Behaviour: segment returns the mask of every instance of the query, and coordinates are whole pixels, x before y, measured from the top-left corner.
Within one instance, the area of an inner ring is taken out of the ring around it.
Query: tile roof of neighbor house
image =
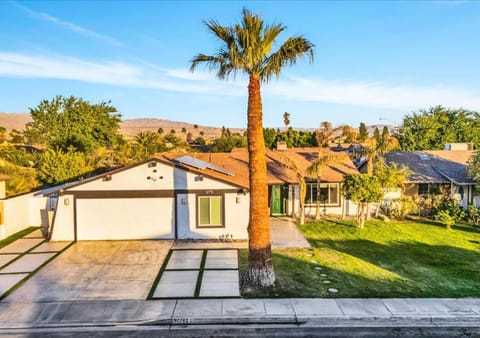
[[[248,188],[249,184],[248,153],[245,148],[234,149],[231,153],[159,153],[155,154],[154,159],[166,164],[176,166],[194,172],[231,184],[244,188]],[[267,150],[266,156],[267,162],[267,180],[268,184],[298,183],[295,172],[286,166],[287,158],[295,162],[303,173],[318,156],[318,148],[296,148],[283,151],[275,151]],[[343,153],[334,153],[327,149],[321,149],[324,154],[331,154],[340,158],[339,162],[327,167],[321,177],[322,181],[327,182],[342,182],[344,175],[359,173],[348,156]],[[96,180],[105,176],[117,173],[150,161],[151,159],[145,161],[112,170],[102,174],[53,187],[44,189],[36,193],[38,195],[48,195]],[[233,173],[233,175],[231,175],[208,168],[200,169],[190,165],[176,161],[179,157],[187,156],[207,162]]]
[[[412,173],[409,177],[408,182],[413,183],[448,183],[453,182],[457,184],[474,184],[475,182],[467,173],[468,161],[474,152],[469,150],[429,150],[427,151],[393,151],[384,155],[387,163],[395,162],[400,165],[404,165],[410,169]]]
[[[240,149],[235,149],[230,153],[192,153],[188,154],[182,153],[161,153],[154,155],[157,159],[170,161],[178,166],[184,167],[192,171],[205,174],[205,175],[243,187],[248,188],[249,184],[248,153],[244,147]],[[267,166],[267,180],[268,184],[298,183],[298,181],[295,171],[288,168],[287,163],[290,161],[295,162],[298,168],[304,173],[307,167],[318,158],[318,148],[296,148],[279,151],[275,151],[267,150],[266,154]],[[334,153],[324,148],[322,151],[325,155],[329,153],[339,158],[339,162],[327,167],[322,175],[322,181],[327,182],[342,182],[345,174],[358,174],[358,172],[348,156],[342,153]],[[175,159],[187,155],[196,159],[207,162],[234,173],[233,177],[208,168],[204,169],[199,169],[189,165],[176,162]]]

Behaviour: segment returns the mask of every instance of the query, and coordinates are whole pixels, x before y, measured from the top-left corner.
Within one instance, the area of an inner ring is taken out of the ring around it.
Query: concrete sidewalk
[[[128,327],[142,325],[184,326],[207,325],[283,325],[354,328],[359,327],[448,327],[480,329],[480,299],[473,298],[463,299],[226,299],[160,300],[143,301],[139,300],[109,301],[94,300],[89,301],[31,303],[0,303],[0,335],[24,329],[89,327],[87,326],[124,326]]]

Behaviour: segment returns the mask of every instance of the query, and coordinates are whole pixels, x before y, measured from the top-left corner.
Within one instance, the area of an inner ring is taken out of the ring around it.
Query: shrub
[[[469,205],[469,206],[465,212],[465,216],[464,218],[465,222],[476,225],[480,225],[479,223],[480,221],[480,208],[478,208],[473,205]]]
[[[445,225],[447,230],[450,230],[452,225],[455,224],[456,221],[454,216],[450,215],[450,213],[446,210],[441,210],[435,215],[435,219]]]
[[[411,213],[418,211],[418,204],[410,197],[405,197],[398,199],[393,199],[387,202],[382,203],[380,207],[383,213],[390,218],[403,219]]]
[[[437,215],[442,212],[447,212],[450,216],[454,218],[455,222],[462,220],[465,216],[465,212],[459,204],[453,199],[449,197],[443,197],[440,202],[434,209],[435,219],[437,219]]]

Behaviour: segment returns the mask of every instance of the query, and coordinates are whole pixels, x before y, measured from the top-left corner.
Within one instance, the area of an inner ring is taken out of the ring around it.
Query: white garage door
[[[101,199],[76,199],[77,237],[78,240],[111,240],[134,239],[161,239],[174,238],[174,226],[175,222],[174,209],[174,198],[137,198],[133,199],[125,198],[103,198]]]

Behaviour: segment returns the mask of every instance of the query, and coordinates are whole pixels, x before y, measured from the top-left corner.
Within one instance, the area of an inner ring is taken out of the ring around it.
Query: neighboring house
[[[478,194],[475,190],[475,181],[467,175],[468,160],[474,152],[473,150],[430,150],[428,151],[395,151],[384,154],[385,159],[387,164],[392,162],[405,166],[412,172],[405,183],[403,190],[403,194],[407,196],[424,196],[430,193],[445,193],[456,199],[461,206],[465,208],[470,204],[480,204],[480,200],[474,197]],[[445,149],[458,149],[458,145],[457,146]]]

